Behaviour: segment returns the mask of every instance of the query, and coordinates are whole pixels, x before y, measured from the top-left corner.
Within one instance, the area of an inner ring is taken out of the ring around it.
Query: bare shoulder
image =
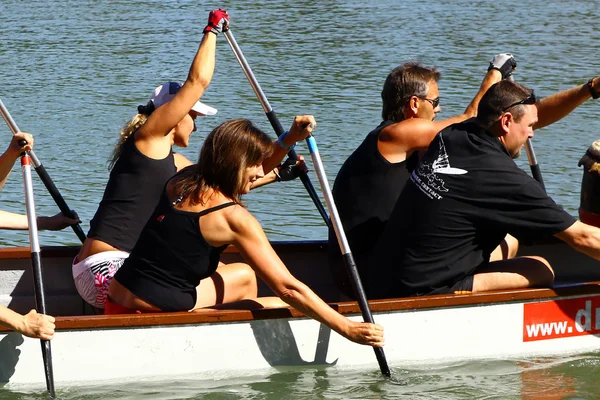
[[[220,232],[229,231],[233,233],[238,233],[252,228],[255,224],[259,224],[249,211],[239,204],[235,204],[211,212],[201,217],[201,222],[204,221],[209,223],[212,229],[222,231]]]
[[[151,134],[149,130],[141,130],[146,127],[146,122],[136,133],[134,138],[136,147],[141,153],[150,158],[155,159],[163,159],[167,157],[172,148],[171,143],[169,138],[165,136],[156,136]]]
[[[222,208],[218,210],[214,210],[207,214],[201,216],[199,220],[200,228],[203,236],[208,243],[214,246],[218,246],[226,244],[230,244],[235,241],[239,231],[244,229],[246,221],[248,218],[249,212],[240,205],[236,204],[231,206]]]
[[[183,155],[175,152],[173,153],[175,165],[177,169],[177,171],[179,171],[188,166],[193,164],[190,160]]]
[[[231,230],[235,233],[240,234],[250,232],[258,227],[260,229],[260,225],[254,216],[245,208],[238,204],[224,209],[223,216]]]

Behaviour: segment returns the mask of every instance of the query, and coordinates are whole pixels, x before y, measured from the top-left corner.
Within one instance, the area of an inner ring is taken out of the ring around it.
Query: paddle
[[[532,175],[535,180],[539,182],[545,191],[545,186],[537,160],[533,147],[532,142],[530,138],[528,138],[526,144],[526,150]]]
[[[46,170],[33,151],[29,151],[29,155],[33,163],[33,165],[37,173],[62,213],[69,218],[76,219],[75,215],[68,206],[51,179]],[[0,99],[0,113],[10,129],[12,131],[13,135],[20,131],[17,125]],[[85,240],[86,236],[79,224],[70,226],[83,244]]]
[[[226,29],[224,34],[253,89],[263,108],[275,132],[278,137],[285,132],[281,124],[256,79],[235,39],[232,34],[230,29]],[[326,224],[329,225],[329,218],[306,172],[300,172],[300,178],[310,196]],[[290,159],[297,161],[298,157],[293,149],[287,154]]]
[[[545,187],[538,162],[533,147],[532,141],[529,137],[526,142],[526,150],[531,171],[534,179],[539,182],[545,191]],[[507,78],[511,81],[515,81],[512,75]]]
[[[42,275],[40,250],[33,192],[33,188],[31,176],[31,158],[29,152],[21,154],[21,164],[23,175],[27,215],[29,230],[30,245],[32,265],[34,281],[34,292],[36,307],[38,313],[46,314],[44,290]],[[41,339],[41,343],[43,359],[45,371],[46,385],[50,398],[55,399],[55,393],[50,341]],[[21,146],[28,144],[24,139],[20,143]]]
[[[317,176],[319,180],[331,218],[332,224],[337,237],[352,284],[355,296],[357,298],[364,322],[374,323],[374,322],[360,278],[356,265],[347,240],[327,179],[321,158],[314,138],[311,134],[306,140],[313,162]],[[387,377],[391,375],[384,352],[382,348],[374,348],[375,354],[382,374]]]

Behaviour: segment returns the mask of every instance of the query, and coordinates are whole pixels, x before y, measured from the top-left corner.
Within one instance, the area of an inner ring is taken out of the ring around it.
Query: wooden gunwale
[[[277,242],[274,246],[275,249],[281,251],[288,251],[292,249],[306,251],[321,249],[327,246],[327,241],[284,241],[282,242]],[[43,257],[66,257],[68,258],[75,257],[79,251],[80,246],[41,246],[41,253]],[[0,259],[31,259],[30,247],[20,247],[14,247],[0,248]],[[240,253],[232,245],[225,249],[224,253]]]
[[[158,313],[135,315],[90,316],[56,317],[57,330],[91,329],[104,328],[135,327],[166,325],[177,325],[231,322],[239,322],[283,318],[298,318],[305,317],[299,312],[290,308],[283,309],[245,310],[218,310],[199,313],[182,312],[174,313]],[[585,284],[553,289],[536,289],[501,291],[468,295],[449,295],[427,296],[412,298],[375,300],[369,301],[373,313],[405,310],[421,310],[435,308],[444,308],[456,306],[474,306],[523,301],[551,300],[561,297],[588,295],[600,295],[600,281]],[[329,304],[343,314],[359,314],[360,310],[356,302],[342,302]]]
[[[173,313],[153,313],[134,315],[118,315],[68,316],[56,318],[56,330],[79,330],[113,328],[146,327],[173,325],[206,324],[229,322],[239,322],[285,318],[304,318],[303,314],[291,308],[282,309],[244,310],[217,310],[198,313],[183,312]],[[373,313],[406,310],[423,310],[435,308],[464,307],[516,302],[543,301],[566,297],[600,295],[600,281],[547,289],[527,289],[509,290],[463,295],[442,295],[407,298],[376,300],[369,301]],[[79,246],[50,246],[42,248],[42,256],[47,257],[73,257],[78,253]],[[284,251],[289,247],[298,250],[322,249],[327,242],[306,241],[308,242],[279,242],[275,250]],[[0,259],[21,259],[30,258],[29,247],[0,248]],[[343,314],[360,314],[360,310],[356,302],[341,302],[329,304]],[[238,252],[230,246],[225,252]],[[0,331],[7,330],[0,327]]]

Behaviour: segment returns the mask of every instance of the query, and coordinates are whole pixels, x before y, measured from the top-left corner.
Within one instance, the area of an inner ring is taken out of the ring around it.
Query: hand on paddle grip
[[[499,71],[502,75],[502,79],[505,79],[512,75],[512,73],[517,66],[517,62],[511,53],[502,53],[493,57],[487,70],[495,69]]]
[[[278,178],[278,181],[288,181],[293,180],[299,177],[302,172],[308,172],[308,169],[304,160],[304,156],[298,155],[298,160],[296,161],[289,158],[281,165],[276,168],[276,174]]]
[[[41,230],[49,230],[54,231],[61,230],[67,227],[81,223],[81,221],[76,213],[72,209],[71,212],[75,218],[70,218],[66,216],[61,212],[51,217],[43,216],[38,216],[37,219],[38,228]]]
[[[210,12],[208,18],[208,25],[204,28],[203,33],[211,32],[217,35],[222,32],[228,30],[228,27],[230,18],[226,10],[221,9],[217,9]]]
[[[310,136],[312,132],[316,127],[316,122],[314,116],[310,115],[297,115],[294,119],[294,121],[288,133],[285,137],[285,145],[291,146],[296,142],[304,140]]]
[[[385,344],[383,327],[379,325],[370,323],[350,321],[350,325],[344,336],[350,340],[357,343],[374,347],[381,347]]]
[[[12,155],[15,160],[24,152],[32,150],[34,141],[33,137],[31,134],[23,132],[17,132],[13,137],[6,151],[8,153]]]

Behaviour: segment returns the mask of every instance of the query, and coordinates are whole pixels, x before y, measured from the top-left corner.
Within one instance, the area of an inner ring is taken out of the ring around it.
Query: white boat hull
[[[244,321],[144,327],[60,330],[52,342],[54,377],[56,385],[88,384],[111,380],[179,379],[187,376],[199,379],[217,379],[249,374],[269,374],[276,367],[323,365],[332,368],[361,366],[378,369],[373,349],[352,343],[314,321],[306,318],[287,318]],[[446,308],[376,312],[374,318],[385,327],[386,341],[385,352],[391,368],[456,362],[468,359],[520,359],[600,350],[600,339],[596,334],[596,306],[600,305],[600,294],[552,301],[519,302]],[[13,333],[0,333],[0,377],[7,378],[11,385],[44,385],[44,372],[39,341]],[[548,308],[556,308],[557,303],[565,308],[582,303],[584,308],[574,308],[565,314],[548,312]]]

